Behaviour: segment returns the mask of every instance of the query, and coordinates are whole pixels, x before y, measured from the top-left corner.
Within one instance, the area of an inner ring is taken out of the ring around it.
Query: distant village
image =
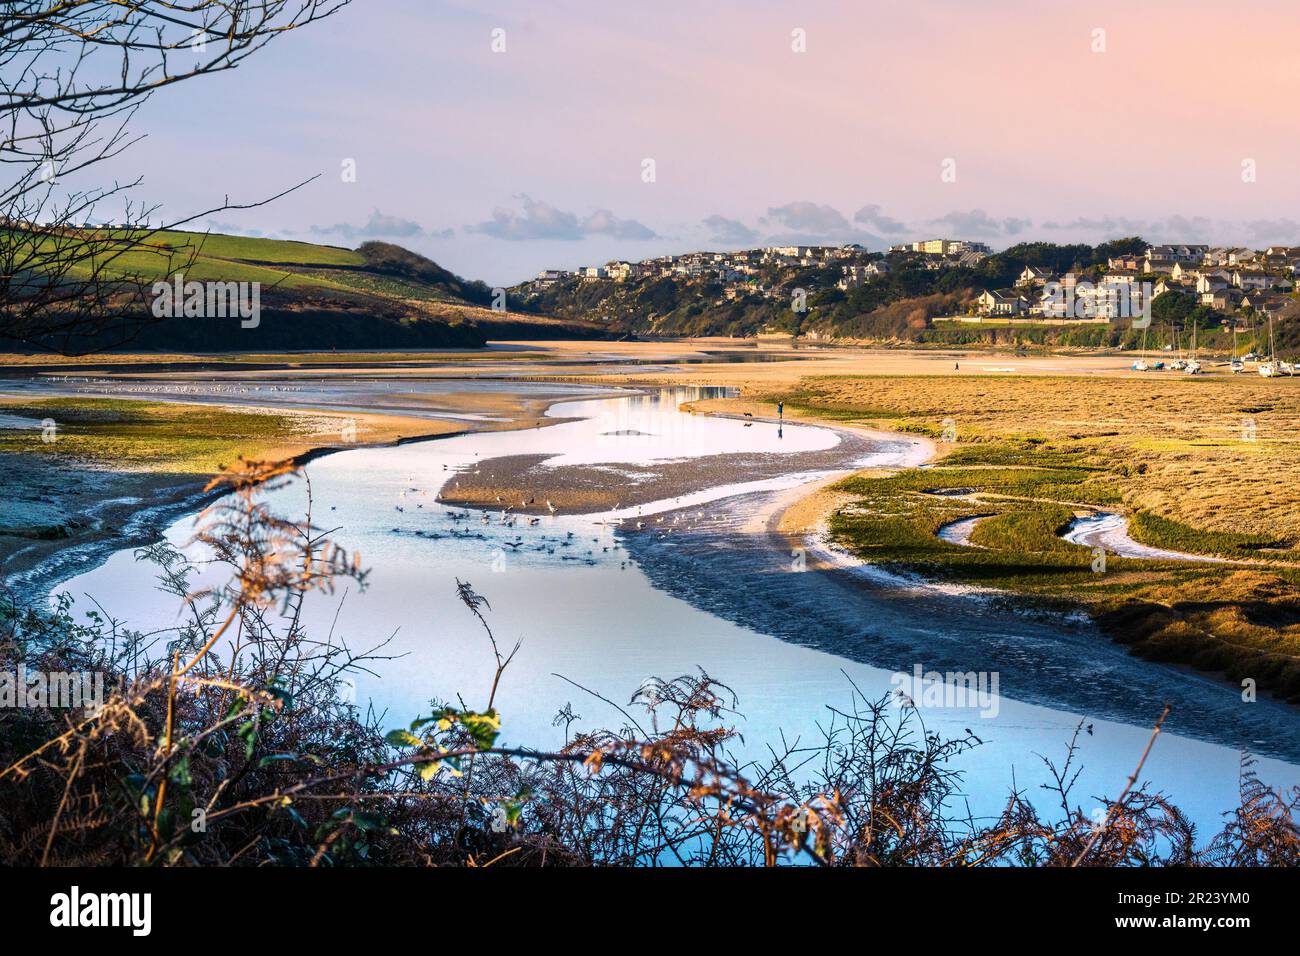
[[[756,277],[769,268],[823,268],[839,264],[844,275],[837,285],[846,289],[888,272],[891,266],[884,258],[855,243],[841,245],[793,245],[724,252],[696,252],[658,257],[638,262],[612,261],[603,265],[583,267],[575,270],[543,270],[531,284],[534,288],[545,288],[567,280],[619,282],[652,277],[713,278],[723,284],[725,298],[735,298],[752,294],[775,296],[783,294],[776,288],[761,284]],[[974,266],[992,252],[986,244],[956,240],[930,240],[892,247],[890,252],[916,253],[928,268],[938,269],[956,266]]]
[[[1264,316],[1279,315],[1289,301],[1300,265],[1300,247],[1273,246],[1262,251],[1204,245],[1152,245],[1144,253],[1111,258],[1100,275],[1053,274],[1048,268],[1026,267],[1012,287],[985,291],[975,301],[968,322],[986,319],[1059,322],[1076,321],[1108,322],[1144,311],[1149,301],[1167,291],[1185,292],[1198,303],[1228,314],[1247,309]],[[907,265],[936,270],[976,266],[992,252],[985,243],[951,239],[932,239],[892,246],[886,255],[870,252],[859,244],[777,246],[726,252],[696,252],[652,258],[639,262],[615,261],[570,271],[545,269],[529,285],[539,291],[564,281],[616,282],[655,277],[710,278],[720,283],[724,300],[757,295],[771,299],[789,294],[784,286],[764,284],[759,277],[776,269],[839,267],[838,289],[848,290]]]
[[[1142,311],[1148,295],[1153,299],[1170,290],[1191,296],[1198,304],[1229,314],[1246,308],[1266,317],[1281,314],[1294,290],[1296,272],[1300,267],[1300,247],[1273,246],[1263,251],[1240,248],[1213,248],[1207,245],[1153,245],[1142,254],[1109,258],[1106,270],[1093,282],[1084,282],[1071,272],[1058,276],[1041,267],[1025,267],[1013,288],[986,291],[976,299],[978,315],[1008,317],[1023,316],[1070,320],[1085,316],[1085,320],[1106,322]],[[1070,295],[1074,290],[1085,305],[1068,314],[1061,311],[1059,289]]]

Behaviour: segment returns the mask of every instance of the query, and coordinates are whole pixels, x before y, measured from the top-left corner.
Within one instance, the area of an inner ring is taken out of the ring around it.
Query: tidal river
[[[848,703],[851,682],[873,699],[895,691],[898,672],[976,672],[996,681],[996,697],[920,708],[928,729],[960,737],[968,727],[985,743],[961,759],[966,798],[975,814],[995,814],[1013,785],[1033,799],[1048,776],[1042,757],[1061,762],[1076,725],[1085,720],[1078,759],[1085,766],[1073,799],[1088,814],[1100,806],[1097,795],[1117,796],[1135,765],[1164,702],[1174,709],[1143,774],[1205,830],[1218,828],[1220,813],[1236,805],[1242,750],[1258,755],[1260,777],[1275,786],[1300,785],[1300,713],[1274,702],[1244,703],[1234,688],[1207,677],[1135,659],[1083,622],[1042,618],[999,608],[988,596],[917,584],[860,569],[809,567],[772,528],[772,519],[802,486],[859,466],[916,460],[915,443],[903,437],[868,438],[827,428],[724,419],[679,412],[680,402],[723,394],[721,389],[679,388],[562,402],[549,410],[563,425],[333,453],[309,464],[316,521],[372,569],[367,590],[314,596],[307,609],[309,627],[344,635],[355,650],[394,636],[384,653],[399,656],[356,676],[358,701],[386,712],[386,726],[403,726],[434,698],[483,705],[491,676],[492,653],[477,623],[455,597],[456,579],[468,581],[490,601],[489,621],[503,644],[523,643],[497,694],[506,742],[547,747],[563,739],[551,718],[568,703],[584,727],[620,725],[621,714],[570,680],[624,705],[647,679],[707,671],[737,692],[739,713],[730,718],[755,757],[781,738],[815,740],[832,707]],[[487,484],[525,455],[542,485],[549,468],[621,490],[615,505],[597,513],[515,516],[507,502],[486,511],[443,505],[463,479]],[[129,550],[60,586],[87,608],[90,595],[109,613],[144,631],[175,625],[179,608],[154,588]],[[307,499],[300,481],[269,495],[281,514],[302,514]],[[175,522],[164,534],[179,546],[193,534],[193,516]],[[653,502],[637,490],[670,488]],[[657,470],[677,477],[656,483]]]

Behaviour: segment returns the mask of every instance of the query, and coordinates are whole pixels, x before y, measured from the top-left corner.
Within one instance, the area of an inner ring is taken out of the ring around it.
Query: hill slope
[[[155,318],[150,297],[124,296],[118,306],[143,320],[124,348],[212,352],[235,350],[384,349],[478,347],[491,338],[593,338],[605,334],[600,326],[579,320],[551,319],[510,296],[505,312],[492,310],[493,291],[482,282],[464,280],[421,255],[388,243],[366,242],[355,250],[304,242],[175,231],[151,233],[141,245],[104,262],[86,262],[71,271],[71,278],[85,278],[101,265],[103,276],[145,285],[183,275],[184,281],[260,283],[260,319],[256,327],[242,328],[239,318]]]

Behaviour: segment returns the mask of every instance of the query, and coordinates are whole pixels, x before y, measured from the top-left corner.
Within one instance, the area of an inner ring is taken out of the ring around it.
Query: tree
[[[237,205],[229,200],[166,225],[146,225],[159,208],[133,198],[141,180],[86,186],[64,185],[94,173],[94,167],[122,154],[141,139],[127,128],[136,110],[155,92],[198,77],[232,69],[276,37],[338,12],[349,0],[11,0],[0,18],[0,164],[9,176],[0,182],[0,339],[70,355],[123,343],[149,318],[143,293],[154,277],[183,267],[198,251],[149,241],[162,232],[218,211],[262,205],[279,196]],[[119,203],[125,219],[120,228],[90,227],[97,210]]]
[[[1152,301],[1152,319],[1158,323],[1178,327],[1183,327],[1196,305],[1195,298],[1188,294],[1174,290],[1169,290],[1155,297]]]
[[[1230,320],[1226,314],[1210,306],[1204,305],[1196,305],[1187,316],[1186,322],[1200,329],[1208,330],[1218,326],[1223,326],[1230,330],[1230,326],[1225,324]]]

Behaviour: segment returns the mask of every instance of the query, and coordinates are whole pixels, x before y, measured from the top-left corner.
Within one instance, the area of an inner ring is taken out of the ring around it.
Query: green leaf
[[[301,755],[282,753],[265,756],[259,760],[258,767],[262,768],[277,762],[295,762],[304,759]]]
[[[425,743],[422,739],[407,731],[398,729],[391,731],[386,735],[385,739],[390,745],[397,746],[404,746],[421,747]]]
[[[383,817],[377,814],[366,812],[357,812],[353,814],[351,822],[360,829],[364,831],[383,829],[387,826]]]
[[[188,787],[192,781],[189,764],[188,755],[184,755],[177,760],[171,768],[168,775],[171,781],[179,786]]]

